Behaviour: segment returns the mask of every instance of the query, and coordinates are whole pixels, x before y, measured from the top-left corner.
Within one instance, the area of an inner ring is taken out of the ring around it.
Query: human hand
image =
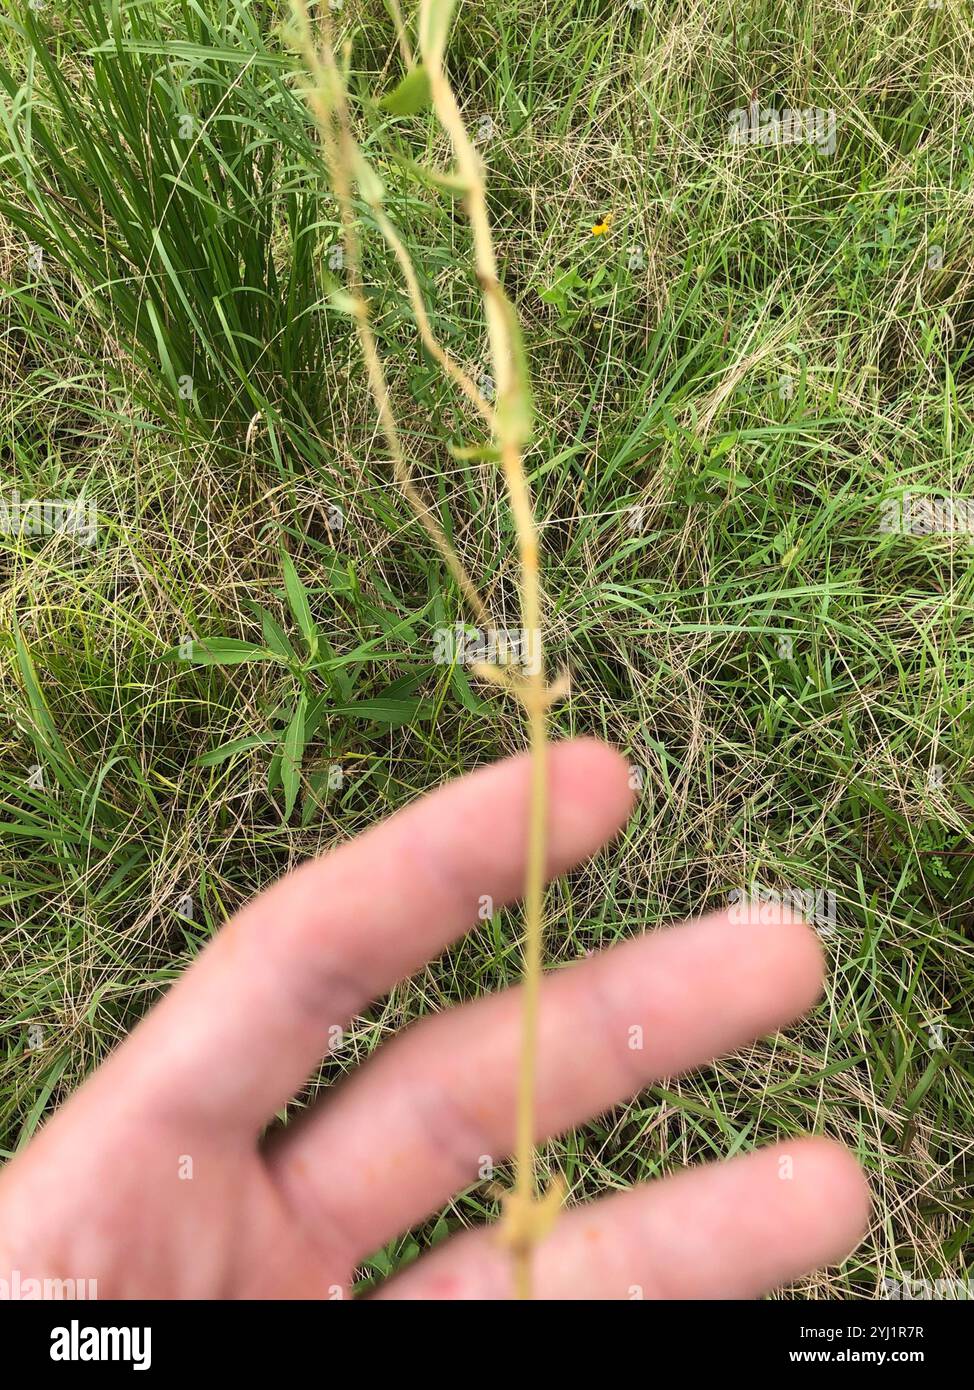
[[[520,1021],[517,989],[424,1020],[408,1029],[297,1122],[262,1143],[263,1129],[306,1080],[327,1050],[330,1033],[470,928],[484,893],[499,906],[517,898],[522,882],[529,764],[523,756],[478,771],[431,794],[348,844],[282,878],[229,921],[164,999],[0,1175],[0,1278],[95,1279],[99,1298],[344,1297],[358,1262],[476,1181],[485,1155],[497,1164],[512,1148]],[[815,933],[799,923],[741,925],[720,914],[632,940],[545,978],[540,1018],[537,1124],[544,1136],[568,1129],[654,1082],[705,1062],[786,1024],[811,1006],[822,988],[822,955]],[[565,1210],[534,1258],[537,1298],[749,1298],[844,1256],[863,1232],[869,1203],[863,1176],[844,1148],[805,1137]],[[549,871],[555,877],[597,850],[625,822],[631,803],[624,761],[602,745],[585,739],[551,748]],[[510,1298],[512,1261],[489,1228],[453,1237],[380,1289],[379,1298]]]

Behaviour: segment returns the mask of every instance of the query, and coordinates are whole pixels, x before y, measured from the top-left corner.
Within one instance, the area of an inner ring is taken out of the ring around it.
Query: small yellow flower
[[[613,215],[611,212],[606,214],[601,222],[591,227],[591,234],[594,236],[604,235],[608,233]]]

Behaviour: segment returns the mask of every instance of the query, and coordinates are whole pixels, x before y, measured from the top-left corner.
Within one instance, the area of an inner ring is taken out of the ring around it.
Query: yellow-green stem
[[[540,1234],[534,1146],[539,1002],[543,957],[545,851],[547,827],[547,703],[542,646],[538,534],[518,437],[506,412],[495,411],[495,430],[517,535],[520,565],[520,607],[524,637],[537,657],[520,693],[528,714],[531,763],[532,767],[526,869],[522,1032],[516,1122],[514,1203],[507,1215],[516,1297],[531,1299],[533,1251]],[[515,386],[515,351],[498,274],[488,214],[483,164],[469,136],[443,66],[442,46],[434,43],[423,50],[434,108],[452,144],[460,176],[466,186],[465,202],[472,230],[476,267],[482,290],[498,401],[509,401]]]
[[[543,955],[548,789],[547,712],[551,696],[546,686],[542,645],[538,533],[522,457],[523,425],[489,407],[467,375],[434,339],[407,251],[376,199],[370,199],[381,229],[403,271],[424,344],[490,425],[498,445],[517,535],[520,567],[520,608],[524,636],[534,660],[525,677],[514,686],[527,713],[531,767],[525,882],[525,911],[523,957],[523,1017],[517,1094],[514,1189],[505,1219],[506,1236],[513,1255],[515,1293],[521,1300],[533,1297],[533,1250],[541,1236],[556,1188],[539,1203],[535,1167],[535,1102],[538,1042],[538,1017]],[[478,592],[414,487],[403,452],[382,365],[369,323],[361,279],[361,254],[351,195],[352,171],[360,168],[363,159],[354,137],[341,73],[335,60],[329,15],[323,11],[321,54],[313,41],[306,0],[292,0],[307,64],[315,82],[307,94],[318,123],[342,221],[348,283],[371,387],[398,479],[480,620],[488,616]],[[442,65],[442,47],[435,44],[424,52],[434,106],[453,146],[466,191],[465,201],[472,228],[477,274],[482,288],[498,401],[509,403],[516,388],[515,345],[507,305],[499,282],[488,216],[482,163],[468,135]],[[396,18],[406,66],[411,58],[400,19]]]

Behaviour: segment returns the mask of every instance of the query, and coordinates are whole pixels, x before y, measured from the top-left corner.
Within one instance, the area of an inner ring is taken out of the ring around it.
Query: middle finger
[[[788,1023],[812,1005],[822,988],[822,951],[814,931],[780,911],[777,921],[733,925],[726,912],[626,943],[545,979],[540,1008],[537,1123],[541,1136],[562,1131],[628,1097],[652,1081],[701,1064]],[[338,1208],[362,1258],[442,1205],[454,1193],[485,1175],[512,1147],[521,1018],[521,990],[513,989],[415,1025],[281,1138],[268,1155],[274,1173],[299,1207],[330,1221]]]

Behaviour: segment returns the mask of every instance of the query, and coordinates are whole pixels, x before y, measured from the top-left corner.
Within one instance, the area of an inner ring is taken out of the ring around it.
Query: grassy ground
[[[555,717],[559,733],[596,732],[627,749],[644,787],[626,838],[553,895],[549,953],[555,962],[711,906],[743,887],[835,893],[829,996],[805,1024],[691,1077],[672,1081],[549,1148],[577,1198],[808,1129],[837,1135],[859,1153],[878,1196],[871,1236],[851,1260],[797,1290],[818,1297],[878,1296],[884,1278],[965,1278],[972,1262],[974,1114],[972,1035],[971,540],[882,529],[884,497],[960,497],[971,488],[974,302],[971,8],[919,3],[618,3],[462,3],[450,69],[486,159],[503,276],[526,325],[540,426],[529,460],[546,546],[547,625],[575,688]],[[461,618],[458,595],[391,482],[350,323],[335,298],[337,219],[277,25],[286,8],[253,0],[62,1],[35,12],[16,0],[0,25],[0,463],[4,498],[86,498],[97,507],[97,539],[0,534],[0,823],[0,1146],[9,1154],[135,1021],[237,905],[296,860],[337,843],[432,785],[522,744],[516,707],[433,660],[432,629]],[[404,433],[443,522],[502,622],[517,626],[513,529],[493,464],[455,459],[445,446],[479,442],[472,417],[420,349],[397,269],[366,218],[367,283]],[[400,76],[391,23],[378,0],[344,0],[335,17],[351,39],[368,140],[442,338],[474,376],[487,355],[462,211],[403,163],[444,168],[447,151],[430,118],[382,119],[365,102]],[[516,980],[518,917],[501,916],[363,1016],[318,1080],[328,1085],[413,1018]],[[749,103],[835,112],[835,145],[731,143],[727,115]],[[379,1274],[492,1207],[483,1187],[375,1258]],[[179,658],[179,644],[214,636],[277,647],[286,661],[212,665]],[[286,598],[287,552],[323,639],[312,670]],[[280,753],[297,702],[308,709],[300,780]]]

